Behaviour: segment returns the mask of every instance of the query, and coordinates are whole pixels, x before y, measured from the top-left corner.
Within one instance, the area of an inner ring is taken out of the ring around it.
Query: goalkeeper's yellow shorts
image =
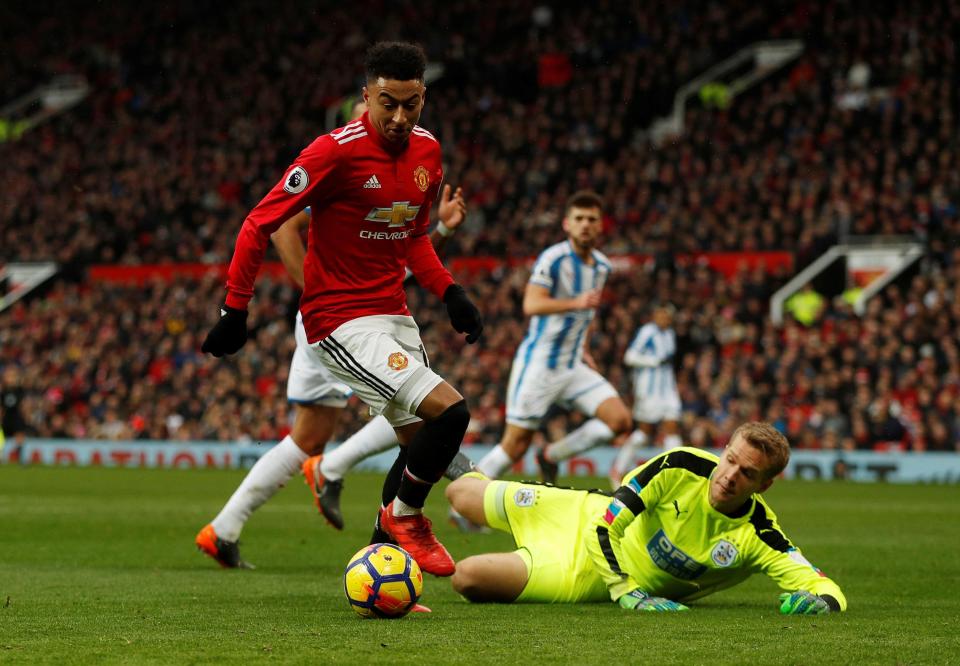
[[[503,481],[492,481],[485,490],[484,505],[486,520],[491,527],[512,534],[518,548],[516,552],[525,562],[530,577],[517,602],[554,602],[609,601],[610,597],[605,584],[597,573],[583,539],[585,525],[589,526],[598,514],[604,511],[610,500],[608,496],[581,490],[563,489],[541,484]]]

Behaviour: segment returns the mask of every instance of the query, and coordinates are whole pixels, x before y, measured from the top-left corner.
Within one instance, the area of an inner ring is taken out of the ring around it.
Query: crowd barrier
[[[27,439],[19,456],[21,464],[164,468],[198,468],[249,469],[273,444],[205,442],[151,441],[116,442],[96,440]],[[794,450],[784,477],[809,480],[840,479],[865,482],[920,483],[960,484],[960,455],[951,453],[853,452]],[[599,447],[562,463],[560,475],[579,476],[605,476],[618,451],[611,447]],[[386,472],[396,457],[392,450],[362,461],[356,470]],[[532,451],[513,468],[513,473],[533,478],[538,474]],[[463,450],[474,462],[479,460],[490,450],[491,445],[464,445]],[[2,458],[9,463],[14,451],[9,441]],[[639,463],[658,452],[649,449],[635,462]]]

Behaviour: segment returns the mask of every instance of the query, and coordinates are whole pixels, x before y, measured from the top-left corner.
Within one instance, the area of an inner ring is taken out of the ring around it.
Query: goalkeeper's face
[[[773,479],[768,477],[767,472],[771,465],[766,456],[761,450],[749,444],[742,436],[738,435],[723,452],[710,480],[709,499],[711,506],[722,513],[730,513],[742,506],[753,494],[765,491],[772,483]]]

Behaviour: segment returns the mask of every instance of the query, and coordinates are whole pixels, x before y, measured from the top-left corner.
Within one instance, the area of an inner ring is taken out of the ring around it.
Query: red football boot
[[[443,577],[454,575],[455,563],[448,551],[435,537],[430,520],[421,514],[406,516],[393,516],[393,503],[381,510],[380,527],[393,538],[399,546],[411,554],[424,572]]]

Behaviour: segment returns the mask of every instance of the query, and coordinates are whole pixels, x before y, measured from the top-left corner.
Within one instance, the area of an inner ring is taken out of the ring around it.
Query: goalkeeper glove
[[[223,304],[220,309],[220,318],[214,327],[209,332],[201,347],[202,352],[209,353],[218,358],[226,354],[232,354],[238,351],[245,343],[247,339],[247,331],[246,322],[248,314],[246,310],[235,309]]]
[[[618,603],[622,608],[639,611],[684,611],[689,610],[687,606],[665,598],[649,596],[640,589],[636,589],[618,598]]]
[[[807,591],[802,590],[791,593],[783,593],[779,595],[780,607],[780,613],[786,615],[816,615],[830,613],[830,608],[826,600]]]
[[[466,342],[471,345],[478,340],[483,330],[483,324],[480,312],[466,294],[465,290],[459,284],[451,284],[446,290],[443,297],[452,326],[459,333],[467,333]]]

